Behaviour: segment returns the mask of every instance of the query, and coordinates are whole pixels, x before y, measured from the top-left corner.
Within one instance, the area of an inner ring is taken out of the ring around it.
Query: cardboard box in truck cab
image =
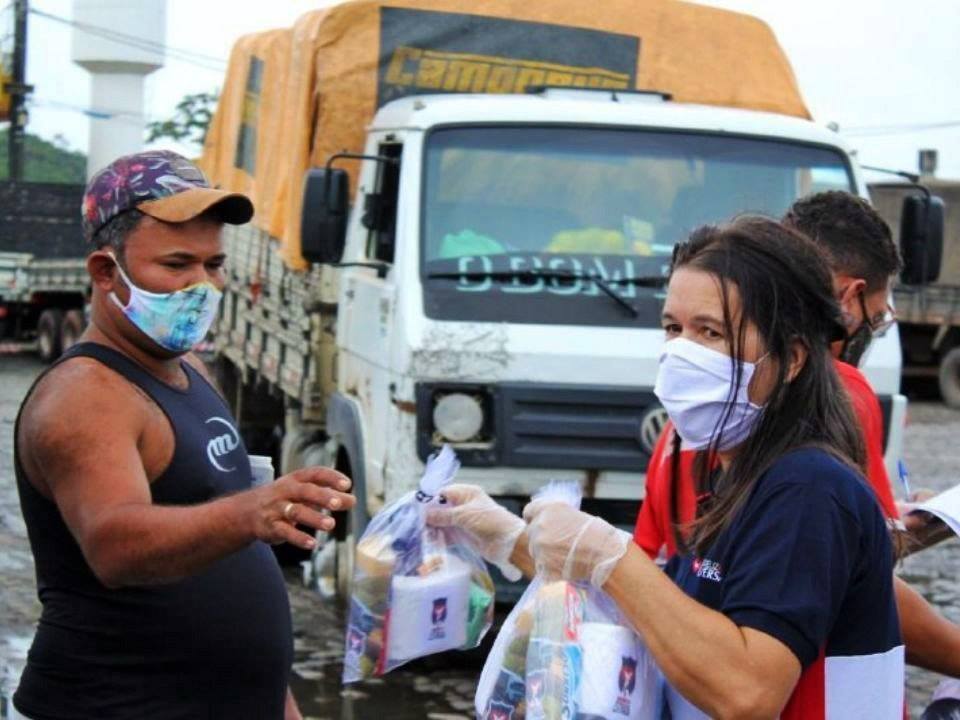
[[[286,430],[279,453],[285,470],[307,462],[333,462],[352,473],[361,502],[345,533],[355,533],[368,513],[412,487],[429,452],[449,441],[465,463],[460,476],[515,504],[549,478],[577,480],[585,487],[586,506],[625,526],[632,523],[643,488],[642,476],[665,415],[652,393],[663,335],[660,323],[664,279],[674,244],[697,225],[752,210],[778,216],[802,194],[836,188],[865,195],[862,179],[843,138],[810,122],[789,66],[769,29],[753,18],[681,2],[432,2],[357,2],[306,15],[292,28],[243,38],[233,52],[226,87],[205,148],[204,165],[216,183],[251,193],[258,210],[252,226],[226,232],[230,276],[217,342],[234,373],[241,426],[268,440],[278,424]],[[310,219],[302,232],[327,244],[334,264],[307,263],[302,252],[300,217],[333,208],[334,184],[303,207],[304,174],[344,151],[369,158],[336,161],[324,178],[349,187],[350,211],[323,231]],[[889,333],[872,348],[867,369],[888,414],[888,461],[898,459],[905,400],[898,394],[900,363],[896,333]]]

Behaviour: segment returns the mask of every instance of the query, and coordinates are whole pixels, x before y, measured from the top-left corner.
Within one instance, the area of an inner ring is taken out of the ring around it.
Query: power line
[[[134,43],[139,46],[152,48],[158,52],[174,53],[183,57],[222,65],[226,65],[226,61],[221,58],[203,54],[196,51],[169,46],[149,39],[117,31],[112,29],[80,22],[33,8],[31,12],[41,17],[72,26],[87,32],[128,43]]]
[[[33,8],[30,13],[48,20],[76,28],[81,31],[113,42],[149,52],[166,55],[172,59],[215,72],[221,73],[227,68],[225,60],[193,51],[173,47],[144,38],[131,35],[99,26],[79,22]]]
[[[149,123],[155,121],[155,118],[142,114],[117,109],[105,108],[90,108],[45,98],[31,98],[31,105],[50,110],[75,112],[96,120],[116,120],[145,128]]]

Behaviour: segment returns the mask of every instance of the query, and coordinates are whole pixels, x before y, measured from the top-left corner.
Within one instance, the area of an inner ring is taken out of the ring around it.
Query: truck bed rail
[[[248,225],[239,227],[227,226],[223,235],[227,258],[227,284],[219,318],[214,330],[215,349],[245,374],[252,373],[301,404],[304,415],[322,418],[325,411],[325,398],[333,389],[332,355],[335,344],[336,289],[332,276],[318,268],[300,272],[289,269],[278,254],[278,242],[259,229]]]
[[[902,323],[908,323],[947,326],[960,325],[960,286],[931,285],[927,286],[899,286],[894,289],[894,299],[898,320]]]

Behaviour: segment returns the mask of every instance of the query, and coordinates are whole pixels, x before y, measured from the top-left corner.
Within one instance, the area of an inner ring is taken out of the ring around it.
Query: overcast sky
[[[859,153],[861,163],[915,170],[919,148],[936,148],[941,153],[938,176],[960,178],[960,96],[956,74],[960,71],[960,2],[953,0],[809,0],[703,0],[709,4],[754,14],[770,24],[791,60],[805,98],[818,123],[837,122]],[[28,81],[36,86],[29,130],[49,139],[60,134],[71,148],[86,149],[88,121],[83,109],[90,107],[88,74],[70,61],[71,28],[34,14],[29,25]],[[244,33],[292,24],[302,12],[333,3],[315,0],[168,0],[166,44],[226,61],[232,41]],[[183,94],[217,89],[223,79],[212,60],[201,66],[169,57],[166,66],[147,78],[145,112],[150,120],[168,117]],[[71,17],[71,0],[30,0],[33,8],[58,16]],[[953,123],[945,128],[923,128],[918,126]]]

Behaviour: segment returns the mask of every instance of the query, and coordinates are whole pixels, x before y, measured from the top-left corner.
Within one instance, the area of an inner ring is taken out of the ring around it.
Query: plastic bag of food
[[[425,526],[425,514],[430,504],[446,502],[440,495],[441,489],[451,482],[460,465],[453,451],[445,445],[440,453],[429,459],[418,490],[409,493],[387,506],[372,519],[357,544],[353,582],[346,636],[343,682],[348,683],[385,673],[415,658],[454,649],[470,649],[478,645],[493,622],[494,584],[482,557],[472,546],[466,534],[458,528],[437,528]]]
[[[640,638],[623,619],[615,604],[607,595],[585,583],[571,583],[537,574],[505,621],[483,668],[475,699],[476,717],[481,720],[653,720],[659,717],[661,691],[658,670]],[[579,507],[580,492],[574,483],[551,483],[536,494],[535,498],[557,499]]]

